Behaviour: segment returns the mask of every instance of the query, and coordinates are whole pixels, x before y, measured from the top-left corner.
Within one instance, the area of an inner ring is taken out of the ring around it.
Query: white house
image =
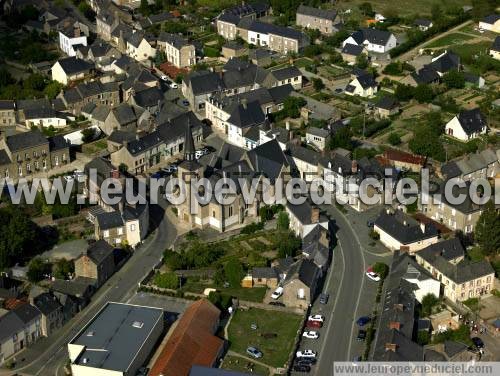
[[[414,21],[414,25],[418,27],[420,30],[425,32],[426,31],[433,27],[433,23],[431,20],[427,19],[419,18]]]
[[[351,44],[361,46],[365,46],[366,50],[372,52],[381,53],[385,53],[395,47],[397,43],[396,37],[391,33],[387,31],[370,28],[366,28],[357,31],[352,34],[343,42],[342,47],[344,47],[348,44]]]
[[[481,112],[479,108],[463,111],[449,121],[445,127],[445,134],[451,137],[453,137],[465,142],[476,138],[483,134],[487,133],[488,129],[485,116]]]
[[[421,270],[421,268],[417,265],[408,264],[407,272],[402,278],[416,287],[413,291],[415,295],[416,300],[422,303],[423,298],[427,295],[431,294],[438,298],[440,297],[440,287],[441,283],[437,280],[433,278],[427,273]]]
[[[67,126],[67,118],[51,108],[39,107],[37,108],[27,109],[24,111],[25,115],[25,124],[28,129],[34,126],[47,128],[50,127],[59,128],[63,128]]]
[[[74,25],[70,25],[68,28],[59,31],[59,48],[65,53],[69,56],[76,56],[76,50],[78,46],[87,46],[88,28],[86,27],[80,27],[80,23],[76,22]]]
[[[319,208],[311,206],[306,200],[305,202],[299,205],[295,205],[291,203],[286,203],[286,211],[289,217],[290,223],[290,229],[298,236],[302,238],[306,237],[318,224],[322,227],[327,230],[329,229],[329,220],[324,216],[320,215]]]
[[[345,94],[350,95],[357,95],[363,97],[370,97],[374,95],[378,92],[378,87],[377,83],[374,79],[370,74],[366,74],[357,77],[350,82],[347,86],[345,90]]]
[[[500,14],[492,14],[488,16],[487,16],[482,20],[479,23],[479,29],[481,29],[491,31],[496,33],[500,33]]]
[[[289,149],[294,163],[294,167],[299,171],[300,176],[304,181],[309,182],[318,177],[318,165],[321,155],[314,151],[301,146],[291,145]]]
[[[495,59],[498,60],[500,60],[500,36],[497,36],[493,44],[490,49],[490,56]]]
[[[138,31],[134,31],[134,32],[128,39],[126,45],[126,51],[129,56],[138,61],[142,61],[147,60],[150,58],[154,58],[156,54],[156,50],[148,41],[143,33]]]
[[[86,60],[79,59],[74,56],[58,60],[52,67],[51,70],[52,79],[66,85],[71,82],[84,79],[86,75],[90,74],[93,69],[94,69],[94,65],[85,61]]]

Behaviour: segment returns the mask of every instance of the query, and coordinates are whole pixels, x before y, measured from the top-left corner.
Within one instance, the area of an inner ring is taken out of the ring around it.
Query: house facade
[[[470,110],[463,111],[450,120],[445,126],[445,134],[460,140],[466,142],[479,137],[482,135],[487,133],[488,129],[486,118],[478,108]]]
[[[103,285],[115,272],[114,251],[113,247],[103,240],[99,240],[90,246],[74,261],[75,265],[75,277],[85,277],[95,280],[95,287],[97,288]]]
[[[321,9],[303,5],[301,4],[298,8],[296,14],[296,25],[304,28],[311,29],[319,30],[323,34],[331,34],[339,30],[335,26],[335,22],[337,18],[337,11],[333,10],[329,10]]]
[[[169,62],[178,68],[186,68],[196,64],[196,55],[195,46],[179,36],[175,34],[161,33],[157,40],[158,49],[164,52],[167,60]]]

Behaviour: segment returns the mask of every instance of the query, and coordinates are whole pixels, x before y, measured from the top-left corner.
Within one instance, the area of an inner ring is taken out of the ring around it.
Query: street
[[[74,317],[59,330],[48,338],[44,338],[17,356],[17,362],[15,370],[0,370],[1,375],[25,374],[30,375],[64,375],[63,368],[68,358],[67,349],[67,344],[78,332],[103,306],[108,301],[124,302],[131,298],[135,292],[138,283],[158,262],[162,256],[163,251],[173,243],[176,237],[176,232],[175,228],[164,214],[165,208],[158,205],[151,205],[150,210],[152,221],[156,226],[151,234],[146,240],[143,245],[139,247],[121,269],[114,274],[104,286],[100,288],[92,298],[90,304]]]

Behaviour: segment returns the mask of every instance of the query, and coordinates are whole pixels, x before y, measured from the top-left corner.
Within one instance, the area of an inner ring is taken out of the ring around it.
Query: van
[[[271,298],[276,300],[277,299],[282,295],[283,291],[283,287],[279,286],[281,287],[279,287],[272,293]]]

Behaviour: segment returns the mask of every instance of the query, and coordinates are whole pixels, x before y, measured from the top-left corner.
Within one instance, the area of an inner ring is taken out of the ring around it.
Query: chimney
[[[423,234],[424,233],[425,233],[426,226],[425,223],[421,222],[420,223],[420,228]]]
[[[395,329],[399,331],[400,330],[400,326],[401,326],[400,322],[392,321],[389,324],[389,329]]]
[[[358,165],[356,160],[353,160],[351,164],[351,172],[354,174],[356,174],[358,170]]]
[[[391,215],[391,211],[390,208],[387,208],[386,210],[386,214],[389,215]]]
[[[244,109],[246,110],[247,108],[247,100],[246,98],[242,98],[241,101],[241,103]]]
[[[403,223],[404,226],[406,227],[408,224],[406,220],[404,220]]]
[[[397,348],[397,345],[392,343],[386,343],[385,346],[385,350],[387,351],[391,351],[396,352]]]
[[[75,27],[74,30],[74,36],[76,37],[80,37],[80,29],[79,27]]]
[[[320,213],[319,208],[313,207],[311,211],[311,222],[314,223],[319,223],[319,217]]]
[[[403,311],[404,306],[402,305],[404,304],[397,303],[395,304],[394,304],[393,308],[395,309],[393,310],[399,311]]]
[[[288,121],[287,120],[285,126],[287,130],[290,130],[290,122]]]

